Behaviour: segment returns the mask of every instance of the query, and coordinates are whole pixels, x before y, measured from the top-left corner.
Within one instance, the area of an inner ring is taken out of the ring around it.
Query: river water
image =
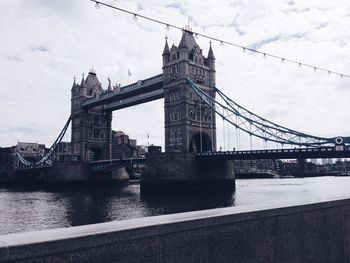
[[[231,195],[220,196],[207,194],[189,193],[185,194],[147,197],[140,195],[140,184],[132,184],[121,187],[101,189],[53,191],[43,190],[13,189],[0,188],[0,234],[6,234],[18,232],[57,228],[89,224],[158,215],[231,206],[255,206],[278,205],[282,206],[304,202],[320,201],[334,199],[350,198],[350,177],[316,177],[310,178],[266,179],[236,179],[236,192]]]

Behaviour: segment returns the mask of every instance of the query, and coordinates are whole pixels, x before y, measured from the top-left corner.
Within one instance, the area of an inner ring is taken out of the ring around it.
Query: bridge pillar
[[[144,191],[155,187],[160,189],[167,185],[192,185],[203,186],[207,185],[213,187],[216,183],[221,188],[226,185],[230,190],[234,189],[234,175],[231,161],[220,161],[200,162],[196,157],[197,152],[216,151],[216,124],[215,113],[192,89],[187,83],[186,78],[190,79],[211,97],[215,98],[215,59],[211,45],[207,57],[202,54],[202,50],[196,42],[192,32],[188,29],[183,32],[182,38],[178,46],[173,45],[170,49],[166,40],[163,55],[163,69],[165,136],[165,153],[148,155],[146,165],[146,171],[141,177],[141,186]]]
[[[152,154],[147,157],[146,164],[146,170],[141,176],[141,191],[144,193],[159,193],[172,191],[176,192],[197,190],[209,192],[232,192],[235,188],[235,184],[233,168],[233,161],[217,160],[204,161],[197,159],[196,154],[192,153],[163,153],[161,154]]]
[[[95,72],[92,69],[85,80],[84,75],[80,84],[74,83],[71,92],[71,111],[72,127],[71,138],[73,153],[78,156],[80,161],[86,162],[94,160],[106,159],[110,159],[111,155],[111,147],[112,131],[111,127],[112,117],[112,113],[103,110],[103,105],[88,109],[83,108],[82,104],[87,99],[99,96],[103,91],[103,90]]]

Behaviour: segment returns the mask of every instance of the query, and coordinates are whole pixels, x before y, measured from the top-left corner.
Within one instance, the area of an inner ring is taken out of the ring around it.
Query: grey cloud
[[[263,114],[263,116],[271,121],[273,121],[277,119],[282,119],[283,117],[288,115],[286,110],[280,109],[281,110],[274,109],[272,109]]]
[[[2,128],[0,129],[0,133],[25,133],[30,134],[28,133],[32,134],[39,133],[37,134],[42,133],[39,130],[33,129],[29,127],[17,127],[13,128]]]
[[[39,11],[39,14],[43,14],[47,15],[56,14],[63,17],[68,18],[78,17],[82,11],[82,6],[80,1],[62,0],[59,1],[55,0],[32,0],[30,1],[23,1],[23,5],[25,9],[30,9]],[[89,4],[89,1],[87,1],[87,4]]]
[[[262,40],[258,42],[254,43],[248,46],[251,48],[257,50],[259,49],[264,45],[268,44],[272,42],[278,41],[281,37],[280,33],[279,35],[275,36],[265,39]]]
[[[181,4],[177,3],[172,3],[170,4],[165,7],[170,8],[171,8],[179,10],[182,15],[186,16],[187,12],[185,8],[185,6],[184,8]]]
[[[39,46],[34,46],[29,49],[33,52],[49,52],[49,49],[46,47],[42,45],[37,45]]]
[[[327,22],[325,22],[320,24],[315,28],[317,29],[321,29],[326,27],[330,24]]]
[[[22,61],[22,58],[19,57],[15,55],[12,56],[10,55],[8,56],[6,56],[5,59],[6,60],[15,62]]]
[[[300,32],[292,34],[291,34],[286,37],[286,39],[295,38],[302,38],[306,36],[308,32]]]

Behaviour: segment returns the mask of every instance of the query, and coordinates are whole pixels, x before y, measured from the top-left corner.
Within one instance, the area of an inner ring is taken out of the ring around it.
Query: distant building
[[[297,160],[285,160],[283,161],[279,161],[279,173],[282,175],[286,175],[299,173],[300,171],[300,166]]]
[[[332,158],[325,158],[321,159],[321,161],[322,165],[333,164],[333,162]]]
[[[133,157],[137,157],[138,155],[137,141],[133,139],[130,139],[128,135],[121,131],[112,131],[112,158],[115,159],[128,158]]]
[[[234,169],[235,173],[246,173],[250,172],[267,171],[276,171],[276,166],[274,161],[272,160],[266,159],[263,159],[259,160],[234,160]]]
[[[312,174],[317,173],[317,166],[315,163],[311,162],[307,162],[306,159],[304,160],[279,160],[278,163],[279,161],[278,168],[279,166],[278,173],[281,175],[291,175],[307,173],[308,174]]]
[[[140,156],[143,156],[147,154],[147,150],[146,146],[142,145],[138,145],[137,148],[137,152],[138,154],[136,155]]]
[[[318,160],[316,159],[310,159],[310,162],[317,165],[318,164]]]
[[[0,149],[0,173],[4,173],[4,169],[8,169],[5,167],[11,167],[12,170],[15,167],[19,167],[21,164],[17,157],[16,159],[16,154],[18,154],[25,159],[30,162],[36,162],[39,160],[47,153],[48,149],[45,148],[45,144],[32,143],[24,142],[18,142],[17,145]]]
[[[148,153],[150,154],[157,153],[161,153],[161,146],[150,145],[149,147],[148,145]]]
[[[14,147],[14,152],[19,154],[27,160],[30,161],[37,161],[42,158],[45,154],[47,150],[45,147],[45,144],[32,143],[24,142],[18,142],[16,146],[12,146]]]

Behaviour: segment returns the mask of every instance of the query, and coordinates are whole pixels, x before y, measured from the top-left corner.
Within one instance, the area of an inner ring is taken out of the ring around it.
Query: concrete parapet
[[[277,208],[235,207],[207,210],[98,224],[28,233],[23,233],[0,236],[0,262],[180,262],[341,262],[350,262],[350,199],[332,201]]]

